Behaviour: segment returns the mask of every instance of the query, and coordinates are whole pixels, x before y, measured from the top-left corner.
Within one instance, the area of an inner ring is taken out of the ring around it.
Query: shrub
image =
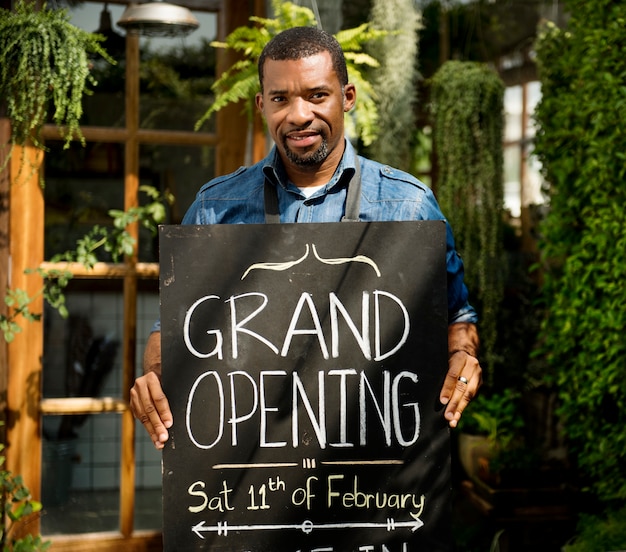
[[[571,14],[567,29],[562,30],[549,23],[542,30],[536,47],[543,95],[535,115],[539,125],[535,148],[549,185],[550,211],[541,228],[541,248],[545,278],[543,294],[546,316],[542,324],[540,352],[549,366],[548,381],[557,387],[570,446],[589,489],[603,501],[626,500],[626,388],[623,383],[626,372],[626,308],[626,256],[626,185],[626,135],[623,128],[626,115],[626,4],[622,2],[570,0],[565,2]]]

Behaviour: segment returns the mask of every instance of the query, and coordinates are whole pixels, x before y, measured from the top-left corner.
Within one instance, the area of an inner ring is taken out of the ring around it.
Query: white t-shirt
[[[311,197],[313,194],[325,186],[325,184],[322,184],[324,185],[305,187],[299,187],[299,189],[305,196],[307,198]]]

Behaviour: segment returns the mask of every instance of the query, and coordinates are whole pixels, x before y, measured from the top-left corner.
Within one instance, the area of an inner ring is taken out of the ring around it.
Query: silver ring
[[[464,384],[467,384],[468,382],[467,378],[466,378],[463,376],[459,376],[458,379],[458,381]]]

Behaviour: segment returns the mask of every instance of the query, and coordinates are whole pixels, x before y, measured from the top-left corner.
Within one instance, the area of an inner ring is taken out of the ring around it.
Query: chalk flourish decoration
[[[306,244],[305,254],[297,260],[282,262],[264,262],[252,264],[244,273],[241,278],[243,280],[254,270],[265,270],[284,271],[303,262],[309,255],[310,251],[309,244]],[[358,255],[354,257],[322,258],[318,253],[315,244],[311,245],[315,259],[324,264],[331,265],[338,265],[353,262],[358,262],[370,265],[376,273],[377,277],[381,277],[381,273],[376,263],[369,257],[362,255]]]

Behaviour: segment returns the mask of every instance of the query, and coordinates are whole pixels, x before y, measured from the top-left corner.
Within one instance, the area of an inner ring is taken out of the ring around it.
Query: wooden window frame
[[[129,408],[129,395],[136,371],[136,324],[138,279],[158,279],[158,263],[138,263],[137,250],[121,263],[99,263],[89,272],[80,264],[55,264],[44,261],[44,201],[38,170],[23,170],[23,167],[43,167],[43,152],[31,145],[14,148],[8,167],[0,172],[0,231],[9,236],[8,245],[0,243],[0,260],[10,269],[0,276],[0,288],[24,289],[32,298],[41,289],[42,279],[33,274],[25,275],[25,269],[40,266],[45,269],[60,268],[70,270],[75,278],[106,278],[122,280],[124,309],[122,355],[122,397],[42,399],[43,323],[27,324],[11,343],[0,347],[0,392],[5,392],[6,428],[6,464],[8,469],[21,475],[36,499],[40,499],[42,463],[41,447],[43,415],[59,415],[116,413],[122,417],[122,442],[120,480],[120,517],[118,531],[44,536],[57,552],[111,552],[123,549],[128,552],[162,550],[161,531],[135,531],[134,526],[135,486],[135,421]],[[139,148],[143,144],[205,146],[216,147],[216,172],[220,174],[233,171],[245,161],[246,143],[240,138],[248,133],[248,119],[237,104],[229,106],[217,113],[217,134],[143,129],[139,128],[139,35],[126,33],[125,128],[80,126],[86,142],[122,143],[125,149],[124,172],[124,206],[126,210],[138,205],[139,171]],[[222,40],[234,28],[247,24],[250,12],[265,17],[265,0],[182,0],[178,3],[192,9],[216,12],[218,16],[218,38]],[[265,132],[258,116],[254,121],[251,163],[260,160],[265,154]],[[218,74],[230,66],[236,60],[232,52],[220,50],[218,54]],[[43,127],[42,138],[49,141],[64,139],[53,124]],[[7,119],[0,119],[0,139],[7,144],[10,131]],[[19,529],[24,533],[40,533],[40,522],[36,520]],[[43,301],[40,296],[30,307],[33,312],[43,312]],[[132,237],[138,238],[138,223],[127,228]],[[127,0],[110,0],[116,4],[128,4]],[[0,148],[0,163],[7,152]],[[7,214],[1,209],[8,203]]]

